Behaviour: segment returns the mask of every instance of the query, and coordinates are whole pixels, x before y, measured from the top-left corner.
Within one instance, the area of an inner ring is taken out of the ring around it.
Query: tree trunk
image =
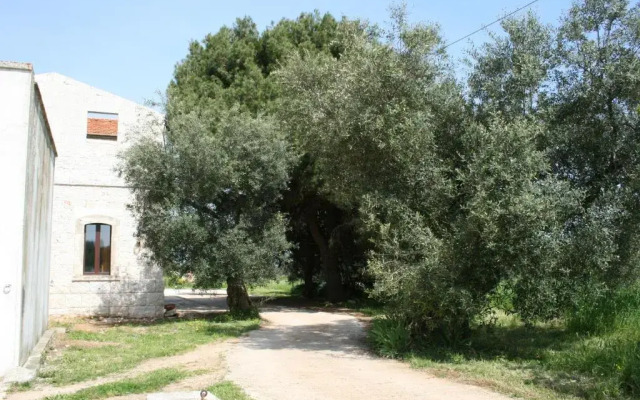
[[[310,215],[307,219],[307,224],[309,227],[311,235],[319,249],[322,266],[326,281],[327,299],[331,302],[338,302],[346,299],[339,272],[338,263],[338,257],[335,251],[331,248],[330,244],[321,232],[316,215]]]
[[[303,296],[310,299],[315,297],[316,291],[314,280],[314,273],[317,268],[317,259],[315,256],[315,248],[313,243],[305,238],[300,245],[300,250],[305,255],[301,258],[305,261],[302,266],[304,283]]]
[[[246,312],[252,310],[253,306],[248,294],[246,287],[241,279],[234,278],[227,278],[227,303],[229,308],[232,313],[237,312]]]
[[[329,246],[328,253],[325,257],[323,257],[324,270],[327,288],[327,299],[331,302],[338,302],[342,301],[346,298],[339,271],[337,254]]]

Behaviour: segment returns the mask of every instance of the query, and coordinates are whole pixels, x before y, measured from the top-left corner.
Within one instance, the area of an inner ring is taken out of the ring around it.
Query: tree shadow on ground
[[[243,345],[253,349],[266,350],[275,350],[290,349],[315,352],[326,352],[336,356],[343,356],[356,355],[361,356],[370,354],[366,347],[366,333],[361,322],[353,318],[346,318],[324,323],[310,324],[265,326],[265,328],[251,333],[251,339],[245,341]],[[298,313],[315,313],[320,311],[278,308],[279,313],[293,312]]]

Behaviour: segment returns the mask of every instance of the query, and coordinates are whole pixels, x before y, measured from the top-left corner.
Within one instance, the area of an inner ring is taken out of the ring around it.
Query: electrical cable
[[[494,21],[490,23],[485,25],[478,29],[470,33],[465,36],[443,46],[440,50],[443,50],[483,30],[484,30],[490,26],[503,20],[530,6],[539,1],[540,0],[534,0],[529,3]]]

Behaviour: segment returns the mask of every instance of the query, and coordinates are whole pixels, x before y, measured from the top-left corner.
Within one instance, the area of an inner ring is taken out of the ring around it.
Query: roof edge
[[[40,90],[39,85],[34,81],[34,87],[37,99],[38,105],[42,114],[45,125],[45,129],[55,156],[58,157],[58,153],[57,150],[50,125],[48,119],[45,106],[43,100]]]
[[[7,69],[22,70],[29,71],[33,72],[33,65],[30,63],[21,62],[7,61],[0,61],[0,69]]]
[[[146,110],[156,114],[159,116],[164,116],[164,113],[158,111],[146,105],[142,104],[138,102],[109,91],[100,88],[93,85],[54,71],[50,72],[34,74],[37,82],[40,77],[47,77],[55,79],[61,79],[69,81],[74,84],[83,86],[106,95],[116,97],[130,103],[135,106],[140,107]]]

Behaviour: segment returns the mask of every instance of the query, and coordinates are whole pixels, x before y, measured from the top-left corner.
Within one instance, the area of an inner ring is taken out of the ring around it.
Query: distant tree
[[[574,256],[587,265],[599,264],[599,273],[594,275],[592,284],[613,287],[638,276],[640,261],[640,187],[638,178],[640,169],[640,117],[637,109],[640,104],[640,8],[637,4],[630,8],[625,0],[590,0],[573,3],[559,30],[557,55],[559,66],[554,75],[554,91],[550,94],[549,121],[549,150],[556,173],[586,193],[584,201],[584,216],[575,222],[582,243],[576,243],[576,249],[590,255],[589,260]]]
[[[485,125],[496,113],[509,121],[524,117],[540,129],[536,136],[537,150],[547,154],[549,167],[539,177],[553,177],[564,186],[567,194],[573,192],[580,201],[563,214],[563,233],[556,237],[557,256],[545,262],[544,267],[529,269],[521,276],[511,278],[515,306],[522,315],[531,318],[548,318],[558,314],[571,305],[579,291],[594,292],[595,288],[611,289],[637,275],[640,250],[639,212],[637,176],[640,144],[635,133],[638,128],[638,78],[640,74],[639,42],[637,32],[639,12],[637,6],[629,9],[626,1],[591,0],[575,2],[558,30],[553,30],[541,24],[533,14],[506,20],[503,24],[506,36],[497,36],[474,52],[475,65],[469,81],[470,94],[477,120]]]
[[[290,157],[288,146],[270,118],[254,118],[235,109],[218,113],[215,119],[192,113],[174,114],[167,122],[164,144],[155,138],[143,137],[124,152],[121,172],[127,184],[133,187],[134,200],[131,207],[138,222],[137,234],[148,250],[147,256],[166,271],[193,272],[196,287],[214,287],[226,281],[228,288],[228,303],[232,312],[251,310],[251,304],[245,284],[257,284],[280,275],[288,263],[290,246],[285,235],[286,226],[284,217],[278,212],[278,199],[287,182]]]
[[[490,118],[491,113],[499,112],[503,118],[511,119],[526,116],[530,116],[538,110],[546,88],[550,81],[555,59],[555,50],[553,45],[554,33],[553,29],[540,23],[535,14],[531,13],[522,18],[511,17],[500,23],[507,36],[491,34],[492,40],[471,51],[473,62],[473,69],[468,81],[472,103],[478,116],[486,120]]]

